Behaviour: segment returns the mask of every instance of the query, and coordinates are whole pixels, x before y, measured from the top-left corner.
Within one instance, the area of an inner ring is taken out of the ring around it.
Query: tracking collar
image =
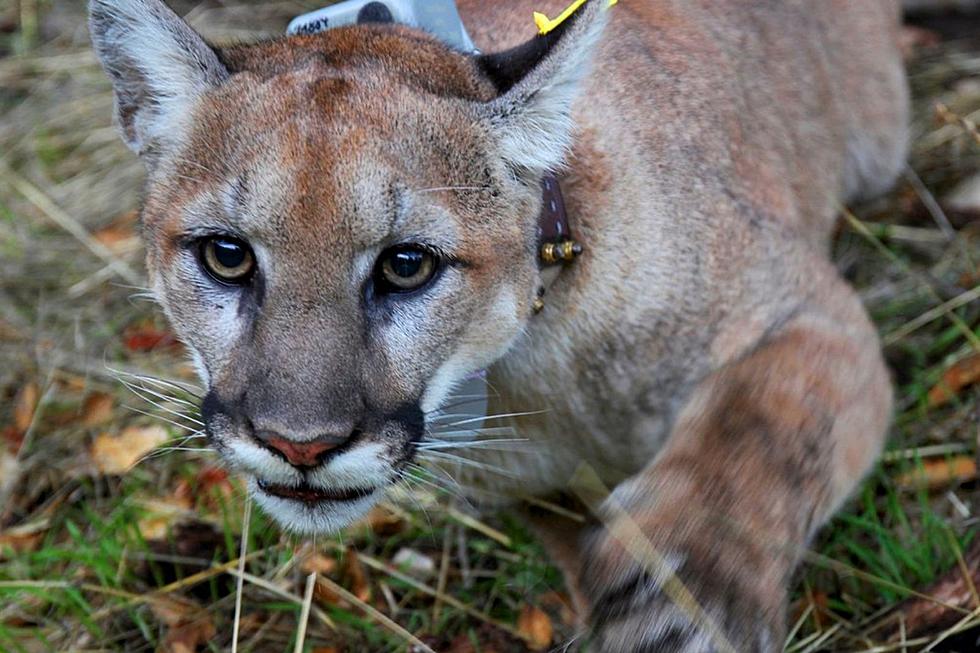
[[[291,21],[287,29],[288,35],[308,35],[347,25],[374,23],[391,23],[404,24],[426,31],[456,49],[466,53],[479,54],[467,32],[453,0],[347,0],[297,17]],[[538,223],[538,260],[544,284],[534,305],[535,312],[540,312],[544,306],[544,289],[552,283],[557,276],[561,266],[572,261],[583,252],[582,246],[572,238],[567,214],[559,182],[555,174],[547,173],[542,182],[542,206]],[[553,21],[541,14],[534,14],[540,34],[546,34],[583,4],[585,0],[576,0],[566,12]]]

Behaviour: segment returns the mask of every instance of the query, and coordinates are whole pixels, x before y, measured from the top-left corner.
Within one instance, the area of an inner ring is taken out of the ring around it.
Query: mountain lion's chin
[[[383,494],[383,488],[378,487],[348,488],[325,488],[309,485],[292,486],[280,485],[249,476],[249,492],[260,508],[285,530],[302,535],[329,534],[339,531],[366,515],[371,508]]]

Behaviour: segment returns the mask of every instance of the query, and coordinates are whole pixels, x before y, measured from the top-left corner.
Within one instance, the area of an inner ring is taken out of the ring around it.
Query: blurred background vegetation
[[[193,373],[156,307],[145,295],[137,212],[142,169],[119,141],[110,123],[112,96],[90,49],[81,0],[1,0],[0,5],[0,651],[218,651],[230,648],[244,505],[242,486],[223,471],[198,435]],[[914,144],[909,170],[894,192],[875,202],[843,211],[834,253],[842,273],[857,285],[881,332],[897,387],[897,414],[887,455],[855,498],[814,543],[794,587],[788,651],[980,651],[980,555],[976,464],[980,362],[980,133],[980,16],[944,13],[916,16],[905,34],[915,98]],[[422,475],[398,491],[366,521],[337,537],[310,541],[283,535],[253,512],[243,589],[240,650],[293,651],[307,573],[319,571],[304,648],[314,651],[438,650],[451,652],[549,650],[573,636],[573,616],[559,575],[519,523],[504,516],[474,515],[436,480]],[[212,40],[222,43],[280,34],[289,19],[319,2],[178,1],[171,4]]]

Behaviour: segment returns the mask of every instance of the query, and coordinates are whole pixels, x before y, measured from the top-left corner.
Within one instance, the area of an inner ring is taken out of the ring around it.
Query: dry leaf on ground
[[[967,482],[977,477],[977,467],[976,460],[970,456],[963,455],[947,459],[928,460],[923,462],[921,468],[897,476],[895,480],[896,485],[905,489],[915,489],[924,486],[930,489],[942,488],[952,484]]]
[[[139,248],[140,244],[139,234],[137,233],[138,215],[137,211],[131,211],[121,215],[108,225],[94,232],[93,237],[116,254]]]
[[[4,558],[2,552],[6,547],[17,553],[35,551],[39,548],[49,527],[47,520],[19,527],[0,532],[0,559]]]
[[[349,591],[360,600],[364,602],[370,602],[372,594],[371,588],[366,571],[363,565],[360,561],[356,550],[352,547],[348,547],[344,557],[344,569]]]
[[[114,417],[114,400],[111,395],[104,393],[97,392],[86,397],[82,407],[81,425],[87,427],[97,426],[111,421]]]
[[[13,420],[13,427],[22,433],[24,433],[30,428],[38,402],[39,392],[38,387],[35,383],[29,382],[22,387],[17,394],[14,401]]]
[[[305,556],[300,566],[303,573],[307,575],[315,572],[322,575],[329,575],[337,566],[336,560],[319,553],[312,553],[314,554]]]
[[[535,606],[527,605],[522,610],[518,618],[517,625],[518,634],[522,637],[532,651],[539,651],[547,649],[551,645],[554,634],[553,625],[549,616],[543,611]]]
[[[97,470],[104,475],[117,475],[125,473],[146,455],[169,439],[169,435],[163,427],[158,425],[126,427],[117,437],[104,433],[96,437],[90,449],[90,454]]]
[[[170,527],[181,519],[188,516],[188,512],[192,507],[190,501],[177,495],[170,499],[158,499],[142,500],[138,503],[147,510],[146,515],[138,521],[137,527],[144,540],[162,540],[166,537]]]
[[[199,647],[206,644],[216,636],[216,629],[209,613],[194,601],[164,596],[154,599],[150,604],[154,616],[167,627],[167,633],[159,650],[175,653],[195,653]]]
[[[123,334],[123,344],[128,351],[136,353],[144,353],[161,350],[171,350],[179,348],[180,344],[173,333],[150,325],[143,324],[127,328]]]
[[[938,407],[945,404],[954,398],[961,389],[980,381],[980,353],[974,353],[952,365],[943,375],[939,382],[928,393],[927,398],[929,407]]]
[[[161,646],[161,650],[171,653],[196,653],[200,647],[205,645],[216,636],[216,629],[210,617],[205,611],[201,610],[201,617],[191,622],[169,628],[166,636]]]

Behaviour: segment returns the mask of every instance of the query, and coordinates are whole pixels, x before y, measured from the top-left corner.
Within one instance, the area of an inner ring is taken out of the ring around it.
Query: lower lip
[[[259,489],[265,493],[278,498],[289,500],[298,501],[309,504],[315,504],[327,502],[353,502],[371,495],[375,490],[373,489],[354,488],[338,490],[330,490],[305,486],[293,487],[268,483],[260,480],[258,484]]]

